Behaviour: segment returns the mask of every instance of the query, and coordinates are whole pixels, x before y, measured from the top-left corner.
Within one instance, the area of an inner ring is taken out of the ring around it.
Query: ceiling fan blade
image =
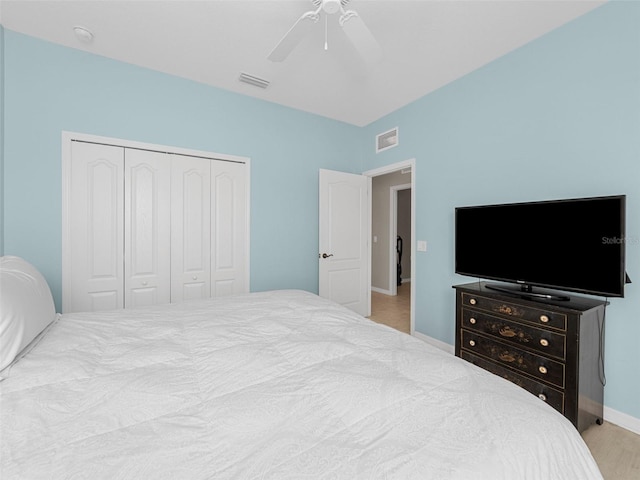
[[[351,10],[344,12],[340,19],[340,23],[348,38],[366,62],[372,64],[376,63],[382,59],[382,50],[372,33],[357,13]]]
[[[311,23],[316,23],[319,17],[317,12],[310,11],[304,14],[299,18],[270,53],[267,58],[274,62],[282,62],[309,32]]]

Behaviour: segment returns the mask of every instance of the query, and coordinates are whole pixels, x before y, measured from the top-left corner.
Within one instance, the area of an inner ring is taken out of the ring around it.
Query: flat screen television
[[[459,207],[455,209],[455,272],[462,275],[517,284],[516,290],[534,296],[549,297],[542,293],[536,295],[534,286],[608,297],[623,297],[625,282],[628,278],[625,269],[625,195],[492,205]]]

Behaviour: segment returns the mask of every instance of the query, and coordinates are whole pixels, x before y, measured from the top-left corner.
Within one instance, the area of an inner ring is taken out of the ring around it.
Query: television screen
[[[455,209],[455,272],[462,275],[589,294],[616,297],[624,297],[625,271],[625,195],[614,196],[481,206],[460,207]]]

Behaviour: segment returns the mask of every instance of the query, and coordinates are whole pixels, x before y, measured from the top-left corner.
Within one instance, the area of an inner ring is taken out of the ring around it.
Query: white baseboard
[[[603,414],[604,420],[610,423],[614,424],[632,432],[636,434],[640,435],[640,419],[618,411],[606,406],[605,405]]]
[[[391,290],[381,288],[372,286],[370,287],[371,291],[379,293],[390,296],[393,296]],[[403,284],[404,283],[410,283],[411,279],[410,278],[408,279],[402,279]]]
[[[389,290],[384,289],[372,286],[371,287],[371,291],[372,291],[386,295],[392,296],[392,292]]]
[[[454,346],[431,337],[416,331],[414,331],[413,336],[430,344],[434,346],[439,349],[451,354],[454,354],[455,350]]]
[[[604,406],[603,411],[604,420],[630,431],[636,434],[640,435],[640,419],[616,410],[606,406]],[[413,336],[448,353],[453,354],[455,353],[455,347],[451,345],[419,332],[414,331]]]

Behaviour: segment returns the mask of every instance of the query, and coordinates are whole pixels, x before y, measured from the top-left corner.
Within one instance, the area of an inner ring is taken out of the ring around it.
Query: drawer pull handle
[[[193,280],[197,280],[198,279],[197,275],[194,275],[192,278]]]
[[[500,328],[499,332],[501,336],[509,338],[514,337],[518,334],[508,326],[502,326],[504,327]]]
[[[545,394],[544,393],[540,393],[539,395],[538,393],[538,396],[541,400],[546,402],[547,398]]]
[[[546,374],[548,371],[546,367],[544,366],[539,366],[539,368],[538,369],[541,374]]]
[[[500,360],[507,362],[511,362],[509,363],[516,361],[516,357],[507,352],[504,352],[499,355]]]
[[[540,317],[540,321],[544,323],[548,323],[549,321],[549,317],[546,315],[541,315]]]
[[[540,339],[540,346],[541,344],[544,348],[545,347],[549,346],[549,342],[548,340],[543,338],[544,339]]]
[[[470,346],[473,347],[477,344],[476,343],[474,340],[470,340],[469,343]]]
[[[145,286],[149,283],[147,281],[143,281],[140,283],[144,286]]]
[[[476,305],[477,302],[475,298],[471,298],[470,297],[469,302],[471,305]]]
[[[476,324],[476,319],[473,317],[472,316],[469,320],[470,323],[474,325]]]

